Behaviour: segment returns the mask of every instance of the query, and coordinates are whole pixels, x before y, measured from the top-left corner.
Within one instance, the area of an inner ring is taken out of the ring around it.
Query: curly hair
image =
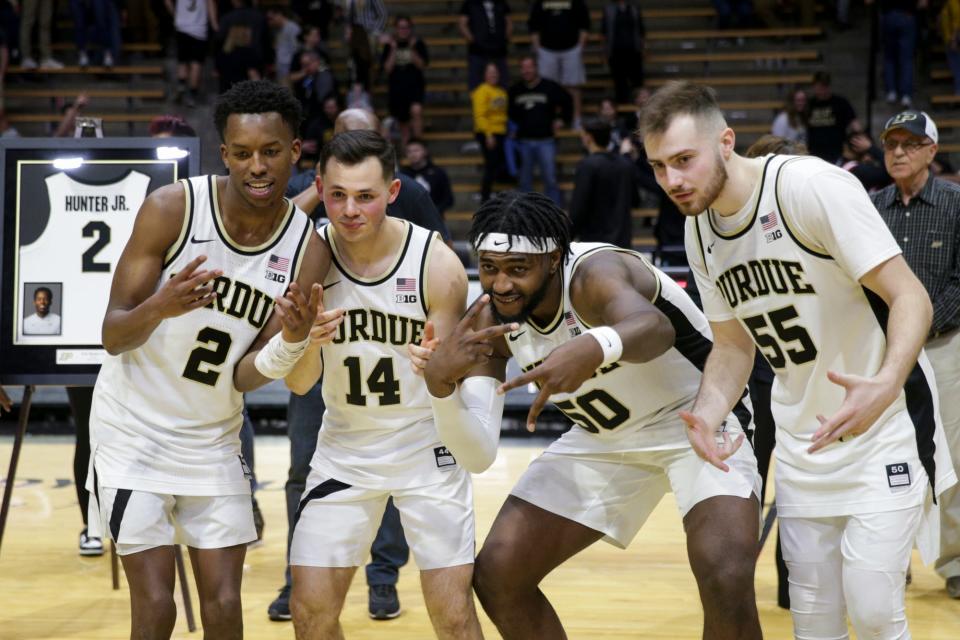
[[[303,117],[300,103],[287,88],[272,82],[263,80],[249,80],[237,83],[217,98],[214,110],[214,122],[221,139],[225,141],[225,130],[229,116],[235,114],[251,114],[278,113],[289,128],[293,137],[297,137]]]
[[[569,254],[572,239],[571,222],[566,212],[545,195],[535,192],[505,191],[485,202],[474,214],[468,238],[473,247],[488,233],[502,233],[511,236],[527,236],[538,248],[542,248],[544,239],[551,238],[565,257]]]

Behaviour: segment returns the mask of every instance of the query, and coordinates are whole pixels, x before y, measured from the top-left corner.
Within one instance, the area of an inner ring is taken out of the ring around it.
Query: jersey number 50
[[[571,420],[586,430],[591,433],[599,433],[600,428],[607,430],[615,429],[628,420],[631,411],[605,391],[598,389],[594,389],[571,400],[567,400],[555,403],[556,407]]]

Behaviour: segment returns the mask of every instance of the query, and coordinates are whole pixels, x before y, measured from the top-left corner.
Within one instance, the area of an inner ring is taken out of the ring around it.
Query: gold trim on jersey
[[[382,283],[394,273],[404,258],[412,237],[413,227],[407,220],[399,220],[405,227],[405,233],[399,249],[389,267],[375,277],[366,277],[358,275],[347,267],[337,246],[336,237],[336,231],[332,224],[327,225],[327,231],[325,236],[329,244],[334,262],[338,269],[348,278],[360,284],[367,285],[374,285]]]
[[[308,220],[301,235],[301,239],[294,260],[294,268],[291,275],[293,281],[299,280],[299,274],[309,242],[310,234],[316,232],[313,221],[308,219]]]
[[[164,257],[163,268],[165,268],[171,264],[183,248],[187,240],[193,219],[194,199],[191,185],[187,179],[178,181],[183,185],[185,194],[185,202],[184,213],[180,232],[176,240],[168,249]]]
[[[263,252],[276,243],[285,231],[295,210],[293,202],[284,197],[287,208],[280,223],[276,225],[274,231],[266,241],[257,246],[245,246],[234,241],[228,233],[222,219],[222,213],[219,198],[219,183],[218,176],[211,176],[208,181],[214,221],[217,230],[224,242],[236,251],[246,255]]]
[[[777,170],[777,174],[775,178],[774,190],[775,202],[780,213],[786,230],[791,239],[803,250],[818,258],[831,260],[834,258],[825,252],[825,248],[820,247],[820,250],[813,248],[813,244],[809,239],[802,236],[791,224],[789,218],[782,205],[779,194],[780,188],[780,178],[784,167],[788,164],[796,160],[810,159],[808,157],[801,156],[792,158],[783,162]]]
[[[425,246],[423,258],[421,262],[420,271],[421,300],[422,308],[426,315],[429,311],[429,288],[428,284],[429,272],[429,265],[433,252],[433,246],[440,236],[435,232],[431,231]]]
[[[565,304],[564,303],[566,295],[566,284],[564,274],[564,270],[561,266],[560,273],[561,299],[555,316],[548,325],[548,328],[543,328],[537,325],[533,317],[529,316],[525,323],[542,335],[549,335],[556,331],[563,321]]]
[[[763,162],[763,168],[755,201],[753,205],[753,213],[737,229],[724,233],[714,222],[714,216],[720,216],[712,209],[707,209],[706,213],[708,222],[713,233],[719,237],[725,239],[735,239],[745,234],[754,224],[758,216],[760,204],[762,200],[767,172],[770,164],[775,156],[771,155]]]

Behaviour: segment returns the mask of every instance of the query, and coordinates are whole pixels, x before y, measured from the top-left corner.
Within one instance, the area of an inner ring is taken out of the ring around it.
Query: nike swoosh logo
[[[191,237],[190,242],[196,244],[212,242],[216,239],[209,239],[199,240],[194,236],[195,237]]]
[[[505,241],[501,242],[495,241],[492,243],[496,246],[505,246],[509,244],[509,242]]]
[[[515,341],[520,338],[520,337],[526,333],[526,330],[525,330],[513,335],[508,335],[508,338],[510,342]]]
[[[327,290],[340,283],[342,281],[335,281],[335,282],[323,285],[324,290]]]

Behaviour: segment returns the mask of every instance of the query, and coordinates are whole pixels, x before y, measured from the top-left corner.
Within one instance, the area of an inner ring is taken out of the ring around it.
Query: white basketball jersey
[[[600,243],[572,243],[570,255],[566,258],[562,273],[563,300],[551,322],[543,328],[529,318],[518,330],[507,335],[507,345],[522,370],[527,371],[541,362],[556,348],[580,335],[591,327],[578,315],[571,302],[570,286],[577,269],[585,259],[602,251],[613,251],[635,257],[656,276],[658,287],[653,304],[669,318],[676,332],[675,345],[658,357],[645,363],[616,362],[601,368],[575,392],[552,394],[549,399],[578,427],[594,436],[596,450],[644,450],[673,448],[689,446],[684,430],[663,418],[691,400],[698,390],[703,366],[712,347],[712,337],[706,318],[678,284],[635,252]],[[752,418],[746,397],[735,409],[737,429],[750,433]],[[572,438],[563,438],[552,446],[552,450],[563,450],[566,440],[578,445],[584,440],[581,435],[571,432]]]
[[[426,276],[435,233],[405,221],[406,236],[391,267],[381,277],[365,278],[350,272],[339,253],[335,231],[328,224],[319,231],[329,244],[334,259],[324,285],[324,307],[346,309],[346,314],[334,340],[321,349],[324,366],[322,392],[326,408],[312,464],[313,468],[339,481],[366,488],[398,489],[427,485],[442,481],[457,463],[439,441],[425,380],[412,372],[407,344],[420,342],[427,317]]]
[[[775,454],[777,458],[776,494],[779,514],[786,517],[819,517],[893,510],[922,503],[928,478],[935,478],[938,492],[955,481],[943,435],[932,372],[923,353],[901,394],[866,434],[833,444],[814,454],[806,452],[819,425],[817,415],[832,416],[845,398],[845,389],[828,381],[827,371],[870,377],[879,370],[886,350],[885,334],[888,309],[883,300],[859,284],[859,278],[901,251],[858,181],[846,171],[812,157],[769,156],[763,160],[763,175],[743,210],[724,219],[711,210],[687,220],[686,243],[688,257],[702,295],[706,316],[713,321],[738,319],[777,374],[772,390],[772,412],[777,426]]]
[[[28,338],[29,344],[51,344],[97,345],[101,343],[101,326],[108,302],[113,270],[132,231],[137,211],[145,198],[150,180],[148,175],[132,170],[112,183],[87,183],[79,181],[62,172],[48,176],[45,180],[49,202],[49,218],[45,228],[37,240],[19,249],[18,290],[22,297],[25,283],[62,283],[60,306],[62,323],[59,335],[43,338],[35,335],[21,324],[18,329],[18,339]],[[23,302],[32,309],[32,299]]]
[[[219,297],[207,306],[161,322],[142,346],[105,360],[96,384],[91,415],[91,443],[98,480],[102,486],[135,489],[178,495],[224,495],[248,493],[250,489],[240,454],[238,433],[242,423],[242,394],[234,388],[233,375],[236,364],[243,357],[271,315],[274,298],[283,295],[298,272],[312,227],[308,217],[288,201],[284,217],[271,238],[258,247],[239,246],[228,236],[223,223],[214,176],[201,176],[182,181],[186,192],[186,213],[180,236],[168,252],[156,289],[201,254],[208,257],[200,269],[221,269],[224,273],[213,282]]]

